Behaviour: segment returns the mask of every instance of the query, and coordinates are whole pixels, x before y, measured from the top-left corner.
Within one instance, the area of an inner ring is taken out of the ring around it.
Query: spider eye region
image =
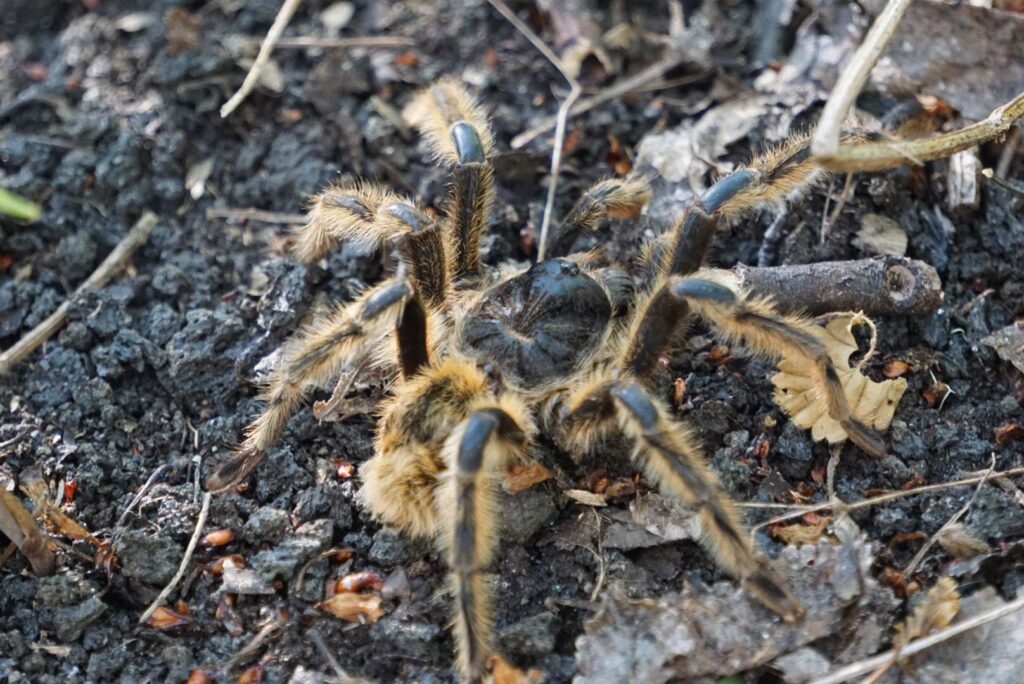
[[[572,373],[601,340],[611,316],[611,305],[602,287],[574,263],[564,259],[550,259],[535,265],[525,272],[495,286],[485,293],[461,323],[459,342],[464,353],[478,361],[493,364],[506,380],[527,389]]]

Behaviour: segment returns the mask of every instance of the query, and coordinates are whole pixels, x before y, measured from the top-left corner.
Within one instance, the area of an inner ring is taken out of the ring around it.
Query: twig
[[[379,36],[340,37],[334,38],[307,36],[287,37],[279,38],[274,47],[280,49],[321,48],[338,49],[362,47],[373,48],[390,48],[407,47],[415,45],[415,41],[409,37],[381,35]]]
[[[997,176],[1005,178],[1009,172],[1011,164],[1016,153],[1022,137],[1021,127],[1015,127],[1008,135],[995,170]]]
[[[892,650],[846,666],[833,672],[821,679],[815,680],[815,684],[840,684],[852,678],[869,673],[882,666],[895,657],[904,658],[912,656],[956,636],[986,624],[993,622],[1024,608],[1024,596],[1013,601],[975,616],[945,629],[912,641],[897,652]]]
[[[911,575],[937,541],[943,532],[959,521],[968,511],[976,500],[985,483],[995,469],[996,461],[995,455],[993,452],[990,468],[984,473],[973,494],[968,500],[936,533],[932,535],[907,565],[901,573],[904,578]]]
[[[539,36],[514,13],[503,0],[487,0],[491,5],[522,34],[528,39],[530,43],[548,59],[557,69],[570,86],[570,91],[559,107],[551,158],[550,179],[540,233],[538,251],[538,261],[542,261],[544,257],[556,190],[569,111],[581,92],[580,85],[558,56],[541,40]]]
[[[748,289],[758,295],[771,297],[778,308],[786,313],[801,311],[811,315],[819,315],[830,311],[862,310],[868,315],[926,315],[935,311],[943,303],[943,293],[939,276],[932,266],[922,261],[901,257],[888,256],[854,261],[831,262],[763,268],[738,265],[731,270],[743,289]]]
[[[75,291],[72,296],[58,307],[56,311],[40,323],[11,347],[0,355],[0,375],[8,373],[12,368],[45,342],[64,324],[74,299],[87,290],[103,287],[117,270],[121,268],[138,248],[146,242],[158,222],[158,218],[154,213],[146,211],[100,265]]]
[[[178,569],[175,575],[141,616],[138,623],[144,625],[154,612],[167,598],[182,578],[198,543],[209,512],[210,503],[212,497],[211,492],[206,492],[203,498],[202,505],[194,531]]]
[[[825,105],[812,141],[811,151],[814,156],[831,156],[836,154],[839,147],[839,138],[842,124],[874,65],[889,41],[910,4],[910,0],[889,0],[885,8],[877,18],[863,41],[840,76]]]
[[[341,684],[365,684],[366,680],[351,675],[343,669],[338,661],[325,643],[322,636],[316,630],[311,630],[305,635],[311,641],[334,672],[337,681]]]
[[[206,219],[220,218],[234,220],[251,220],[265,223],[288,224],[298,225],[306,222],[306,216],[302,214],[292,213],[271,212],[252,208],[221,208],[211,207],[206,210]]]
[[[154,471],[128,505],[123,512],[115,525],[111,537],[116,537],[118,529],[123,527],[131,511],[138,503],[155,482],[157,477],[168,467],[168,464],[162,464]]]
[[[1000,472],[980,475],[946,483],[941,483],[893,492],[849,504],[842,502],[827,502],[809,505],[765,504],[752,502],[736,504],[741,508],[762,509],[777,509],[782,508],[791,509],[791,512],[777,516],[758,524],[752,528],[752,532],[761,528],[801,517],[806,514],[835,508],[850,511],[866,508],[882,503],[914,495],[946,490],[960,486],[975,484],[987,478],[1007,477],[1024,475],[1024,466]]]
[[[261,45],[255,60],[238,91],[220,108],[220,117],[225,118],[233,112],[245,99],[255,86],[263,70],[269,61],[274,48],[288,24],[292,16],[302,0],[284,0],[281,7]]]
[[[226,666],[225,670],[230,671],[240,664],[246,661],[258,652],[262,645],[272,637],[280,633],[288,620],[280,608],[277,613],[266,623],[262,626],[255,636],[232,657]]]
[[[669,55],[631,76],[624,78],[593,96],[579,100],[567,114],[567,118],[582,114],[623,95],[640,90],[678,65],[683,61],[682,53],[673,50]],[[513,149],[519,149],[531,142],[539,136],[555,128],[558,121],[558,115],[543,118],[538,124],[514,137],[509,145]],[[700,72],[691,76],[664,84],[664,87],[675,87],[706,78],[707,72]]]
[[[906,141],[888,141],[841,145],[834,154],[817,157],[817,161],[827,168],[837,171],[877,171],[901,166],[909,161],[922,162],[949,156],[955,153],[981,144],[1005,134],[1016,121],[1024,117],[1024,91],[1005,105],[994,110],[985,120],[955,131],[936,136]]]

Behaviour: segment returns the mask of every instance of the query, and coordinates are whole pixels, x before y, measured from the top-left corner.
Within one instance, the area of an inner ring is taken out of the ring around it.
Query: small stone
[[[163,535],[141,530],[131,530],[122,534],[115,546],[115,554],[120,563],[121,572],[124,576],[144,584],[162,587],[174,576],[183,553],[182,547],[176,542]]]
[[[506,628],[500,632],[498,638],[502,651],[513,655],[534,657],[545,655],[553,651],[556,643],[558,624],[556,616],[549,612],[543,612],[524,619]]]
[[[277,543],[287,535],[291,528],[288,512],[268,506],[264,506],[253,512],[243,526],[240,532],[241,538],[250,544],[257,544],[261,542],[268,542]]]

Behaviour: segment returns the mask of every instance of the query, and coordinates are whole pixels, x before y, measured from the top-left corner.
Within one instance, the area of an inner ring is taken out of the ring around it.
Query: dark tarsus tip
[[[885,442],[879,434],[860,421],[855,419],[851,419],[840,424],[847,433],[851,440],[864,451],[874,458],[885,458],[888,454]]]
[[[702,195],[700,202],[708,214],[714,213],[727,201],[753,182],[756,177],[756,172],[751,169],[740,169],[719,180]]]
[[[647,393],[637,384],[630,383],[615,388],[612,393],[633,415],[644,429],[652,429],[657,425],[658,419],[657,410]]]
[[[400,280],[395,282],[368,298],[362,309],[361,315],[364,320],[369,320],[374,318],[385,310],[398,303],[411,294],[411,288],[407,281]]]
[[[481,467],[485,447],[492,434],[499,424],[499,418],[491,411],[479,411],[471,415],[468,422],[460,443],[457,458],[458,468],[461,473],[476,473]]]
[[[404,223],[413,231],[419,231],[429,226],[429,220],[415,207],[405,203],[394,203],[387,206],[384,210],[388,213]]]
[[[691,278],[676,281],[671,287],[673,294],[678,297],[690,299],[706,300],[725,305],[730,305],[736,303],[736,295],[732,290],[720,284],[707,280]]]
[[[460,164],[481,163],[485,162],[485,156],[482,142],[478,132],[472,125],[464,121],[458,121],[451,126],[450,133],[457,152]]]

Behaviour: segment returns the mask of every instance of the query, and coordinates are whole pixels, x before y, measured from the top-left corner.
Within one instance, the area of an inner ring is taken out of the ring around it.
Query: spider
[[[721,566],[768,608],[789,622],[800,618],[804,609],[755,549],[728,496],[706,463],[693,432],[676,418],[662,396],[660,359],[680,346],[692,315],[704,320],[725,339],[772,358],[787,354],[813,360],[820,399],[856,445],[875,457],[886,454],[882,438],[852,415],[837,373],[810,320],[776,312],[770,302],[733,290],[702,266],[720,221],[760,206],[782,204],[824,174],[808,157],[806,137],[797,137],[721,180],[685,208],[669,232],[646,247],[643,259],[652,279],[635,287],[625,265],[611,263],[598,252],[572,253],[577,237],[607,217],[635,217],[650,199],[649,183],[641,177],[604,180],[588,190],[553,234],[546,259],[529,266],[487,267],[481,262],[480,245],[493,203],[492,137],[484,111],[459,82],[446,78],[416,94],[405,112],[452,175],[445,218],[438,220],[408,200],[369,182],[334,186],[316,196],[307,222],[296,234],[295,255],[305,261],[317,261],[342,240],[396,254],[393,276],[300,330],[284,345],[282,359],[263,390],[264,411],[251,423],[237,454],[210,477],[207,488],[222,490],[251,473],[310,389],[338,379],[333,398],[314,407],[319,416],[330,411],[352,386],[353,375],[375,367],[393,379],[390,395],[379,408],[374,456],[362,466],[360,498],[375,518],[414,537],[437,539],[449,566],[458,668],[464,680],[478,681],[485,677],[492,646],[493,598],[486,575],[497,547],[496,484],[511,465],[526,461],[540,432],[567,454],[580,458],[615,437],[632,444],[632,459],[666,494],[698,511],[705,546]]]

